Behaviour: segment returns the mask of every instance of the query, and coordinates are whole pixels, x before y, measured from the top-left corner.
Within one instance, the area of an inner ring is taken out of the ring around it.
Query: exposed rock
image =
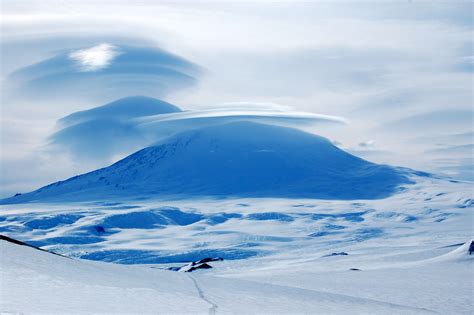
[[[327,255],[321,256],[324,257],[339,256],[345,256],[349,254],[345,252],[334,252],[332,253]]]
[[[198,269],[210,269],[213,267],[206,263],[216,261],[223,261],[223,258],[219,257],[207,257],[200,260],[192,262],[189,263],[181,266],[175,267],[169,267],[166,269],[171,271],[186,272],[191,272]]]

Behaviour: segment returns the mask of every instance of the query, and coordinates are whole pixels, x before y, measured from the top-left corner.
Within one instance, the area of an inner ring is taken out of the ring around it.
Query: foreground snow
[[[73,260],[43,252],[27,247],[0,241],[1,257],[1,301],[0,308],[2,312],[25,313],[119,313],[229,313],[233,312],[266,313],[343,313],[347,312],[388,314],[425,313],[424,310],[372,300],[291,287],[266,284],[255,282],[170,272],[139,266],[125,266],[103,263]]]
[[[472,184],[431,178],[422,178],[408,189],[387,199],[351,201],[331,201],[299,199],[239,199],[168,201],[132,201],[115,204],[108,202],[53,204],[29,204],[1,206],[0,233],[75,258],[71,259],[0,241],[1,292],[0,312],[89,313],[260,313],[413,314],[427,312],[446,314],[470,314],[474,306],[472,302],[474,264],[465,244],[473,237]],[[203,258],[208,256],[222,256],[224,261],[211,262],[213,269],[196,271],[191,274],[161,270],[165,267]],[[128,264],[122,265],[89,260],[99,260]]]

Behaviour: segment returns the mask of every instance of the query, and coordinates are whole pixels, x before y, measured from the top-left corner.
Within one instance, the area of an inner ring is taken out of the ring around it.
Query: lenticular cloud
[[[288,107],[274,104],[261,104],[255,103],[252,108],[251,103],[235,103],[222,105],[203,110],[185,111],[167,102],[144,96],[135,96],[121,99],[102,106],[68,115],[58,121],[59,130],[50,137],[50,148],[60,149],[56,152],[69,152],[78,160],[93,159],[111,163],[114,157],[131,153],[136,150],[158,143],[171,136],[185,131],[239,121],[248,121],[275,125],[296,127],[318,124],[342,124],[346,122],[342,118],[311,113],[290,111]]]
[[[201,71],[199,67],[183,58],[156,47],[148,47],[102,43],[91,47],[80,47],[76,49],[61,51],[52,57],[22,68],[10,75],[8,80],[10,87],[7,91],[17,98],[25,98],[31,100],[62,100],[69,100],[74,99],[94,101],[125,97],[130,95],[143,94],[159,97],[165,96],[180,89],[194,85]]]

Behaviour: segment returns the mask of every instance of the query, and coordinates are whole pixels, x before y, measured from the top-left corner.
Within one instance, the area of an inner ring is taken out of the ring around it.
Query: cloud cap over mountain
[[[345,120],[338,117],[301,112],[295,112],[286,107],[273,104],[263,104],[237,103],[217,106],[203,110],[197,110],[183,111],[176,106],[164,101],[144,96],[134,96],[120,99],[104,105],[86,110],[73,113],[60,119],[58,123],[59,130],[50,136],[48,147],[58,154],[71,154],[75,160],[100,162],[106,164],[116,160],[117,156],[124,156],[144,147],[150,146],[166,138],[184,131],[236,121],[254,121],[286,126],[298,126],[332,124],[344,124]]]

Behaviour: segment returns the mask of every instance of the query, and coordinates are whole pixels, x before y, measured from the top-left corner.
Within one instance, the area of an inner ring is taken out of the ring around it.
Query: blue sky
[[[59,150],[51,150],[47,144],[52,134],[58,131],[57,120],[72,113],[101,105],[129,95],[145,95],[162,99],[183,109],[196,111],[228,109],[228,103],[244,105],[251,110],[284,108],[289,112],[320,114],[342,117],[348,124],[304,124],[301,128],[328,137],[344,149],[371,161],[409,167],[465,179],[473,179],[473,75],[474,61],[472,35],[473,4],[468,2],[396,1],[273,2],[265,1],[166,2],[154,1],[4,1],[2,5],[2,42],[1,175],[2,195],[31,190],[47,183],[103,166],[131,152],[125,151],[102,158],[84,160]]]

